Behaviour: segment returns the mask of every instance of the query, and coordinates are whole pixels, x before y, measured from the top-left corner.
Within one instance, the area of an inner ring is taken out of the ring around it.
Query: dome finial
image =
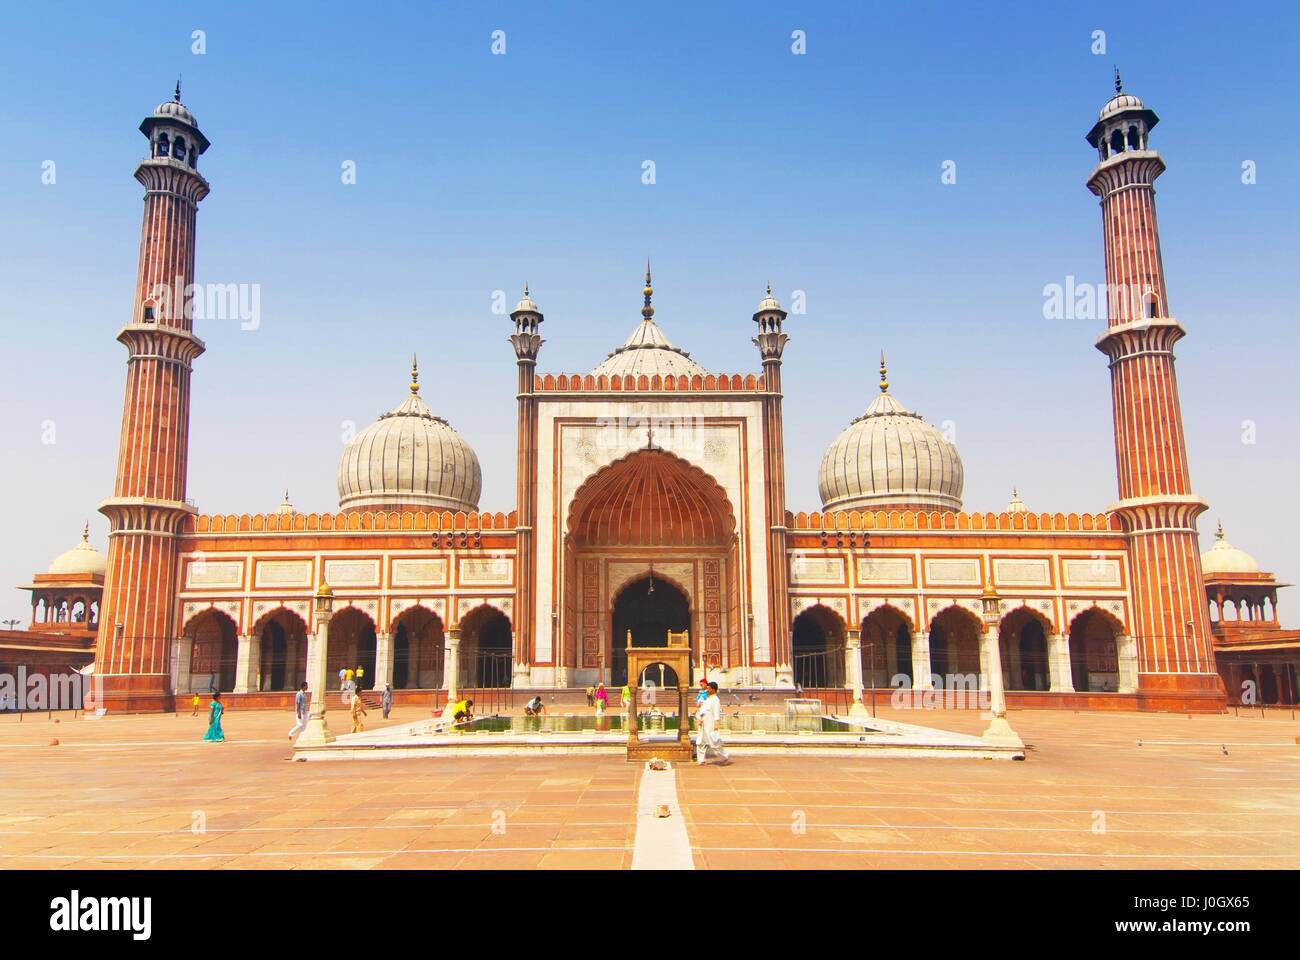
[[[412,395],[418,395],[419,391],[418,374],[418,362],[416,354],[413,353],[410,389]]]
[[[887,393],[889,386],[886,363],[885,354],[882,348],[881,354],[880,367],[880,389],[881,393]]]
[[[1224,538],[1224,532],[1221,520],[1217,523],[1216,541],[1222,541]]]
[[[178,74],[178,78],[176,84],[174,92],[174,102],[179,103],[181,102],[181,75]]]
[[[644,320],[648,322],[652,321],[654,310],[652,303],[653,288],[652,286],[650,261],[648,257],[647,260],[644,288],[643,290],[644,304],[641,312]]]
[[[1119,96],[1122,92],[1122,83],[1120,71],[1117,65],[1114,68],[1114,80],[1116,96]]]
[[[83,527],[82,543],[88,543],[88,538],[89,524],[87,520]]]

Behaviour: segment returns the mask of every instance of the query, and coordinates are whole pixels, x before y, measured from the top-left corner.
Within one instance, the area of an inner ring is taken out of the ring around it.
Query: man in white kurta
[[[723,744],[719,729],[722,716],[722,710],[716,682],[709,682],[709,695],[699,709],[697,715],[697,764],[704,764],[709,753],[715,754],[724,765],[731,762]]]

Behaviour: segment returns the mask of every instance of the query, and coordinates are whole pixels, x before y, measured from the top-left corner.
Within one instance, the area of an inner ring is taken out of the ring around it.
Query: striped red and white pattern
[[[205,349],[191,331],[188,289],[193,282],[197,204],[208,194],[208,184],[194,170],[168,158],[144,160],[135,176],[146,189],[134,314],[117,338],[128,348],[127,376],[114,494],[100,506],[111,523],[96,670],[102,675],[160,675],[169,673],[177,569],[176,534],[189,509],[185,506],[192,361]],[[145,306],[152,307],[153,317],[146,317]]]
[[[1099,165],[1088,182],[1089,189],[1101,198],[1108,297],[1108,329],[1096,345],[1110,358],[1120,515],[1129,534],[1133,600],[1132,629],[1137,641],[1141,674],[1210,674],[1215,672],[1207,607],[1203,597],[1196,518],[1206,507],[1191,491],[1173,348],[1185,331],[1169,314],[1154,198],[1154,181],[1166,168],[1161,158],[1150,150],[1117,155]]]

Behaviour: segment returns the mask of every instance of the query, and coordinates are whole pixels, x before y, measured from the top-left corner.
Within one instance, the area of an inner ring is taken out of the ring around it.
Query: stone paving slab
[[[632,866],[641,767],[611,755],[444,757],[377,764],[346,760],[329,763],[292,763],[286,712],[237,711],[227,716],[225,745],[199,742],[207,719],[168,715],[75,720],[0,717],[0,869],[624,869]],[[1153,715],[1024,710],[1010,716],[1028,747],[1026,762],[739,756],[730,767],[677,765],[677,797],[696,869],[961,869],[1300,868],[1300,724],[1283,717]],[[975,712],[945,711],[925,714],[926,724],[977,734],[985,721]],[[394,711],[393,724],[419,718],[412,708]],[[895,720],[917,722],[916,712],[895,711]]]

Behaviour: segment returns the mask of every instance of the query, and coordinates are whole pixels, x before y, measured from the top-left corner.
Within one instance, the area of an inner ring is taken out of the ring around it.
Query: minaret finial
[[[1116,96],[1119,96],[1122,92],[1122,83],[1120,71],[1117,65],[1114,68],[1114,79]]]
[[[181,99],[181,75],[178,74],[178,78],[176,84],[174,94],[174,102],[180,103]]]
[[[647,258],[645,281],[643,292],[644,300],[644,304],[641,312],[646,322],[651,322],[654,314],[654,310],[652,303],[653,288],[652,286],[650,260]]]
[[[529,298],[529,286],[527,282],[525,282],[523,290],[523,296],[525,299]]]
[[[82,538],[83,542],[88,542],[88,538],[89,524],[87,520],[83,527],[83,536]]]
[[[419,391],[418,374],[418,362],[416,354],[413,353],[410,389],[412,395],[418,395]]]
[[[883,348],[881,352],[880,369],[880,391],[884,393],[888,392],[889,383],[888,379],[885,356]]]
[[[1223,526],[1221,520],[1218,522],[1216,536],[1216,541],[1222,541],[1224,538],[1224,533]]]

